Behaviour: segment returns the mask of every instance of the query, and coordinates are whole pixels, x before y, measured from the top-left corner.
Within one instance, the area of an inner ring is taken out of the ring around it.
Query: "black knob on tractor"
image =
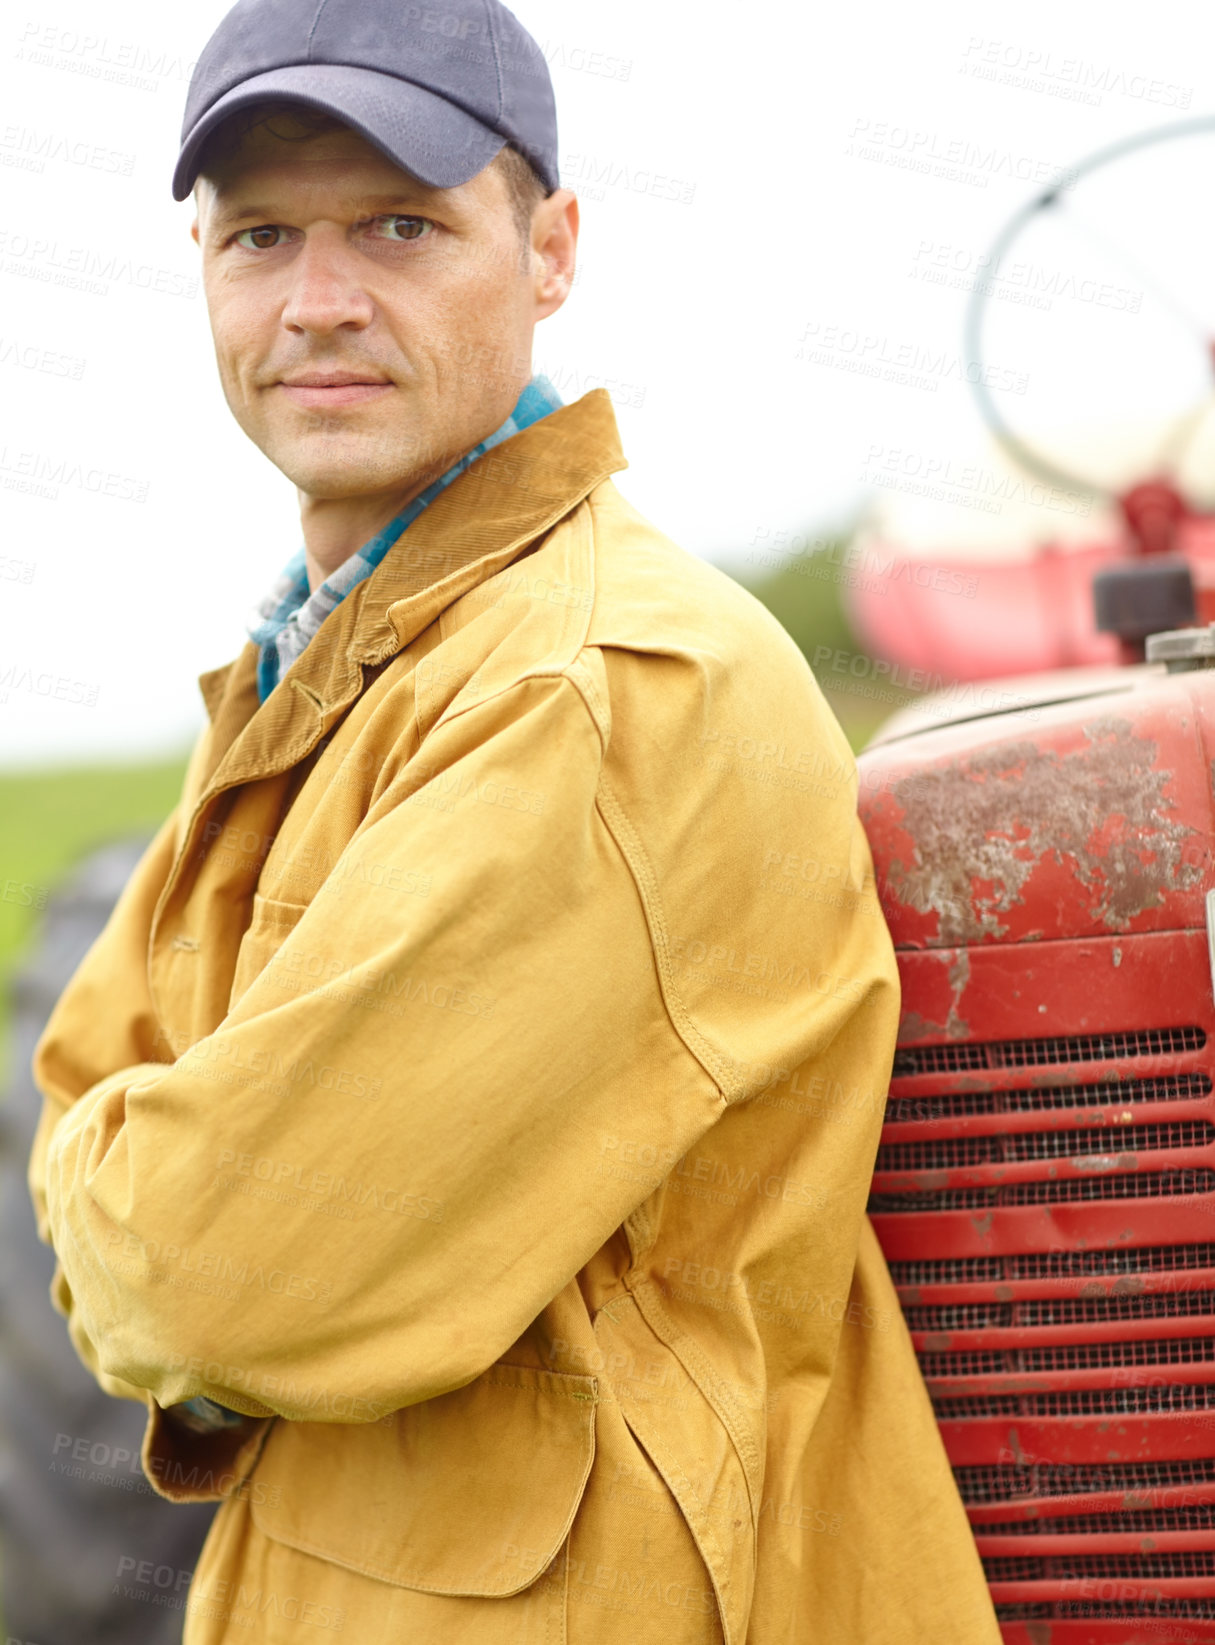
[[[1105,569],[1094,576],[1093,589],[1097,630],[1115,634],[1122,642],[1124,662],[1138,662],[1144,659],[1144,641],[1148,635],[1188,627],[1196,621],[1196,606],[1193,581],[1188,562],[1180,556],[1156,555],[1149,559],[1137,560]]]

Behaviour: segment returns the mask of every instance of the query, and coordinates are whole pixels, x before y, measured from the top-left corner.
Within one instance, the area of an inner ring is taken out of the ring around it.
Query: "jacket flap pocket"
[[[463,1388],[397,1411],[379,1422],[349,1425],[275,1421],[255,1471],[250,1511],[257,1527],[272,1539],[398,1586],[449,1595],[506,1596],[529,1586],[555,1557],[567,1535],[591,1469],[595,1444],[596,1378],[499,1364]]]
[[[242,995],[276,953],[307,909],[308,905],[275,900],[255,892],[253,896],[251,921],[241,940],[236,959],[228,1009],[232,1010]]]

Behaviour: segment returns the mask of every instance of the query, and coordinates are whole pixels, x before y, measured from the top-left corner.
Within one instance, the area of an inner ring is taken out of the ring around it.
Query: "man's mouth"
[[[337,371],[324,372],[314,371],[279,380],[276,385],[292,403],[306,409],[332,409],[363,404],[381,397],[393,389],[391,380],[369,374]]]

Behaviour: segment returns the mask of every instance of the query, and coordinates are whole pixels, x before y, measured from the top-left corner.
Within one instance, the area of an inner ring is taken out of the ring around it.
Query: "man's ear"
[[[574,278],[579,224],[579,209],[576,195],[569,189],[558,189],[538,204],[533,214],[531,232],[533,278],[537,321],[561,308],[569,293]]]
[[[196,179],[192,192],[195,215],[190,232],[195,243],[201,246],[200,235],[200,222],[206,211],[206,191],[209,186],[201,172]]]

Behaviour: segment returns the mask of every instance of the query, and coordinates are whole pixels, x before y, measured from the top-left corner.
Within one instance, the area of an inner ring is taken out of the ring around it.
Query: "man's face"
[[[203,252],[203,277],[222,386],[233,416],[266,456],[308,496],[319,499],[393,497],[435,476],[505,419],[530,375],[533,324],[559,304],[545,282],[543,262],[520,237],[504,178],[493,165],[459,187],[435,191],[420,183],[347,127],[295,141],[258,126],[201,180],[193,234]],[[559,204],[555,197],[541,204],[537,217]]]

